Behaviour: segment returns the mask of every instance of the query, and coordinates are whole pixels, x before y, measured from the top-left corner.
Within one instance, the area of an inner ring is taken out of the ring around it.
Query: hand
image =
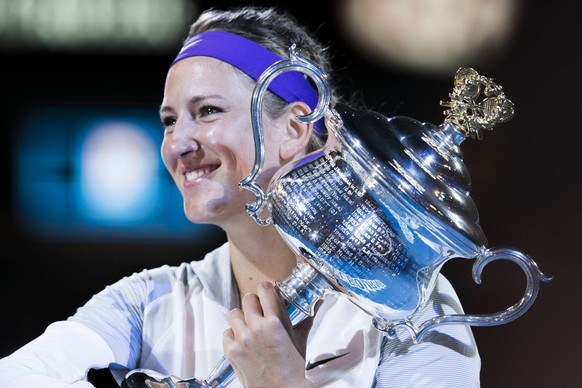
[[[277,292],[273,284],[265,282],[259,284],[256,294],[252,293],[245,295],[242,299],[242,308],[231,310],[229,317],[231,328],[224,332],[223,343],[225,354],[243,386],[248,387],[291,387],[295,388],[307,386],[305,378],[305,349],[307,338],[313,319],[309,317],[298,325],[294,330],[288,316],[283,298]]]

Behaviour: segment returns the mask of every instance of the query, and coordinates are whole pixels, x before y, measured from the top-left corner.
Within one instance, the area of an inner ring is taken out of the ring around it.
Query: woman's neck
[[[260,226],[253,222],[236,232],[227,233],[230,246],[231,259],[233,275],[237,283],[241,297],[247,293],[256,291],[258,283],[264,281],[273,282],[287,278],[297,263],[297,259],[294,253],[281,237],[273,225],[265,226]]]

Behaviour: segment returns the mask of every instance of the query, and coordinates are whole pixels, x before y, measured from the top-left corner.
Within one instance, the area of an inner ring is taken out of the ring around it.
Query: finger
[[[228,319],[232,329],[235,336],[237,332],[239,332],[245,329],[247,324],[245,318],[244,313],[241,309],[237,308],[235,308],[229,312]]]
[[[257,294],[253,293],[249,293],[244,295],[241,302],[242,309],[246,320],[251,319],[256,316],[259,317],[263,317],[264,312],[261,303]]]
[[[264,316],[270,315],[274,315],[280,317],[288,317],[287,310],[283,299],[278,292],[273,284],[268,282],[262,282],[258,285],[257,292],[260,303],[262,307]]]
[[[223,346],[225,342],[224,341],[234,341],[234,332],[231,326],[223,331]]]
[[[227,328],[223,333],[223,337],[222,339],[224,354],[227,359],[237,375],[242,376],[239,372],[237,366],[238,365],[234,362],[238,354],[239,357],[241,353],[241,349],[235,338],[234,330],[231,328]]]

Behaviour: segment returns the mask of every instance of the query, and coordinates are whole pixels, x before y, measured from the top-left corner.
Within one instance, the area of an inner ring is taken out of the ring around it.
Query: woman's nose
[[[200,145],[195,137],[196,131],[193,125],[176,125],[173,131],[171,138],[169,141],[168,148],[169,154],[172,158],[177,159],[182,157],[192,152],[196,152],[200,149]]]

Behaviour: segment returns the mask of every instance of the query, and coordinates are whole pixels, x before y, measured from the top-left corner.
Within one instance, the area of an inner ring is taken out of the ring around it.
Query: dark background
[[[572,2],[523,2],[522,16],[509,46],[496,60],[473,64],[479,72],[493,78],[516,105],[516,116],[509,122],[501,125],[480,141],[468,139],[461,147],[473,181],[471,194],[479,209],[482,226],[491,246],[513,246],[535,258],[543,273],[554,276],[553,282],[541,284],[537,300],[522,318],[502,326],[474,328],[482,360],[482,387],[574,387],[579,380],[582,338],[579,327],[582,318],[579,286],[582,267],[579,249],[582,186],[581,182],[579,101],[581,57],[579,43],[574,37],[580,22]],[[161,101],[164,78],[172,55],[71,55],[39,53],[3,55],[1,63],[2,125],[4,140],[0,142],[4,183],[1,190],[2,254],[0,358],[40,334],[50,322],[68,317],[95,293],[121,277],[143,268],[197,259],[206,251],[222,242],[223,234],[188,244],[139,241],[40,241],[30,236],[17,225],[12,190],[12,139],[29,107],[39,103],[102,102],[125,104],[157,104]],[[443,118],[439,101],[447,98],[452,86],[452,75],[423,75],[377,65],[365,59],[347,43],[335,16],[337,1],[321,1],[316,10],[289,3],[288,9],[315,30],[323,41],[330,44],[336,67],[346,90],[362,93],[371,107],[385,114],[401,114],[439,124]],[[516,302],[521,297],[525,283],[520,270],[512,263],[496,262],[484,269],[482,285],[476,285],[471,278],[472,260],[455,259],[447,263],[443,270],[456,288],[468,313],[484,313],[501,310]],[[197,3],[205,9],[208,3],[220,6],[250,2],[217,1]],[[263,0],[255,4],[274,4]]]

